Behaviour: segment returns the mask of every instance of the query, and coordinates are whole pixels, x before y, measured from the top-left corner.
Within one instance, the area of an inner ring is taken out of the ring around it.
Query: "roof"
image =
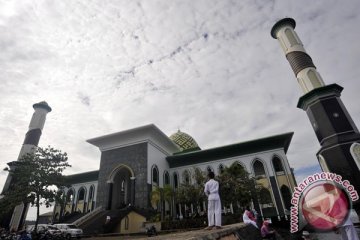
[[[271,30],[271,36],[275,39],[277,39],[276,34],[278,28],[283,26],[290,25],[294,30],[296,26],[296,23],[294,19],[290,18],[284,18],[280,20],[275,23]]]
[[[49,112],[53,111],[52,110],[50,106],[49,106],[47,102],[43,101],[41,101],[41,102],[33,104],[33,108],[35,109],[37,108],[41,108],[45,109]]]
[[[335,94],[339,97],[343,89],[344,88],[337,84],[331,84],[322,87],[316,88],[312,90],[304,95],[300,97],[298,102],[297,107],[302,109],[306,110],[308,105],[319,98],[326,97],[328,97],[330,95]]]
[[[86,182],[97,181],[98,179],[99,170],[95,170],[97,171],[91,171],[77,174],[69,175],[65,176],[66,182],[68,184],[82,183]]]
[[[180,150],[178,146],[165,135],[158,127],[153,124],[142,126],[135,128],[126,130],[119,132],[106,135],[86,140],[87,142],[98,147],[102,151],[118,148],[147,141],[150,141],[161,148],[166,151],[169,155]]]
[[[213,148],[191,152],[177,154],[166,158],[168,162],[170,167],[178,167],[192,164],[205,162],[232,157],[245,155],[264,151],[274,149],[283,148],[286,154],[292,138],[294,132],[284,133],[285,134],[271,136],[267,137],[234,144]]]

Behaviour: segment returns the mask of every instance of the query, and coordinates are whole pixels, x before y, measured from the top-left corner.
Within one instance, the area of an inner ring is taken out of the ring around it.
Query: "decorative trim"
[[[228,159],[235,157],[245,156],[250,154],[268,151],[268,150],[281,149],[286,153],[294,133],[292,132],[283,134],[249,141],[245,142],[228,145],[204,150],[170,156],[167,156],[166,159],[169,164],[170,168],[173,168],[207,162],[212,161]]]
[[[37,128],[36,129],[32,129],[27,132],[24,140],[23,144],[27,144],[37,146],[39,142],[41,134],[42,134],[41,129]]]
[[[316,68],[312,61],[311,57],[306,53],[301,51],[294,51],[289,53],[285,55],[290,65],[295,74],[295,76],[302,70],[306,68],[311,67]]]
[[[49,112],[53,111],[52,110],[51,107],[45,102],[44,101],[37,103],[33,104],[33,108],[35,109],[37,108],[41,108],[47,110]]]
[[[296,23],[294,19],[292,18],[284,18],[276,22],[272,28],[270,34],[271,32],[271,36],[275,39],[277,39],[276,34],[278,28],[285,26],[289,26],[290,25],[294,30],[296,26]]]
[[[128,166],[124,164],[120,164],[116,166],[109,175],[107,182],[108,183],[112,183],[114,182],[114,178],[120,169],[125,168],[131,173],[131,177],[135,177],[135,175],[132,169]]]
[[[297,107],[302,109],[306,111],[307,108],[314,102],[320,100],[318,99],[323,99],[323,97],[329,97],[330,95],[334,95],[338,97],[340,97],[343,87],[337,84],[330,84],[332,85],[327,85],[322,87],[316,88],[311,91],[300,97],[298,102]]]

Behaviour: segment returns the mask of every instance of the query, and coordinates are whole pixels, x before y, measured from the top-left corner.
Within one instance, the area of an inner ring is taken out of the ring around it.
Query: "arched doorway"
[[[74,210],[74,208],[75,192],[73,188],[70,188],[67,193],[66,197],[66,201],[65,212],[72,213]]]
[[[134,174],[131,168],[125,165],[119,165],[110,175],[109,182],[108,208],[109,210],[120,209],[130,205],[134,205],[135,187],[135,179]]]

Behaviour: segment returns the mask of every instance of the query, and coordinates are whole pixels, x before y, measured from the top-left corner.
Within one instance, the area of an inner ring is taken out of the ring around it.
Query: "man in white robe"
[[[359,240],[358,235],[354,226],[350,218],[350,216],[343,224],[339,229],[339,230],[341,237],[342,240]]]
[[[209,172],[208,176],[209,178],[205,185],[204,191],[208,198],[208,225],[207,230],[216,229],[221,229],[221,203],[219,193],[219,185],[218,181],[214,180],[215,176],[213,172]]]

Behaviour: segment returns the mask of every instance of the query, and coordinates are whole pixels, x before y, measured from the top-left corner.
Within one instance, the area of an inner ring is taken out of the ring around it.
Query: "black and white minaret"
[[[294,30],[296,24],[294,19],[290,18],[284,18],[276,23],[271,30],[271,36],[279,41],[282,48],[304,94],[299,100],[297,107],[306,111],[321,147],[317,154],[320,165],[323,171],[330,171],[341,175],[345,179],[349,180],[360,194],[360,134],[355,124],[340,98],[343,88],[336,84],[325,85],[311,58],[306,52],[301,41]],[[358,203],[355,207],[358,213]]]
[[[25,154],[33,153],[38,145],[42,132],[45,122],[47,113],[51,112],[52,109],[50,107],[45,101],[43,101],[33,105],[34,111],[32,118],[21,149],[17,160],[21,159]],[[8,219],[8,225],[10,229],[19,230],[23,224],[25,220],[28,209],[28,205],[20,204],[14,208],[11,218]],[[12,175],[10,173],[7,177],[2,193],[4,193],[11,188],[12,179]],[[10,169],[16,165],[15,162],[8,163]]]

